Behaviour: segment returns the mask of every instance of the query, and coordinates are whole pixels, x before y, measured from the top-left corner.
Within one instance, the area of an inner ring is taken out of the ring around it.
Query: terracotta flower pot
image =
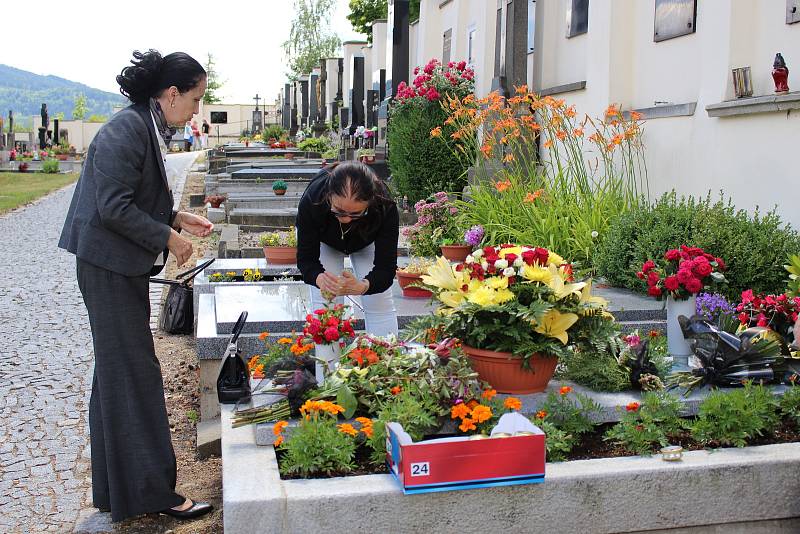
[[[57,160],[61,161],[65,161],[68,159],[68,155],[66,154],[56,154],[55,156]]]
[[[276,195],[281,196],[283,196],[286,192],[288,190],[284,189],[274,189],[273,191]]]
[[[415,298],[429,298],[433,295],[431,291],[417,287],[408,287],[410,283],[421,281],[422,275],[418,274],[408,273],[401,271],[397,271],[396,275],[404,297]]]
[[[263,247],[265,257],[268,264],[297,264],[297,247]]]
[[[521,358],[516,358],[510,353],[479,349],[464,345],[462,349],[469,359],[473,368],[478,374],[480,379],[486,381],[498,392],[512,394],[530,394],[544,391],[555,371],[558,361],[557,356],[545,357],[535,354],[530,358],[531,370],[523,368]]]
[[[443,256],[450,261],[463,262],[472,251],[472,247],[468,245],[442,245],[440,248]]]

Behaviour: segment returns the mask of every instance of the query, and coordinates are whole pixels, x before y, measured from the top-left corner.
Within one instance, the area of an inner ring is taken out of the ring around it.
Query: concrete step
[[[297,208],[287,207],[283,208],[262,208],[256,209],[236,208],[231,210],[228,215],[228,222],[232,224],[268,226],[293,226],[296,220]]]

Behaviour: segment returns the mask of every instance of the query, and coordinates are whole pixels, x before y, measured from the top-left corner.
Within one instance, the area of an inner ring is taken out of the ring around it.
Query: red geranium
[[[658,261],[648,259],[636,274],[639,279],[646,281],[648,295],[658,298],[668,295],[678,300],[685,299],[692,295],[698,294],[712,282],[726,282],[722,271],[726,270],[726,266],[723,260],[707,253],[701,248],[683,245],[679,248],[666,251],[662,260]]]

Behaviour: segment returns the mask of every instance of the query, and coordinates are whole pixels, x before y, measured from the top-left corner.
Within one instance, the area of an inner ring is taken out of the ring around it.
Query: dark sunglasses
[[[359,213],[354,213],[339,211],[331,207],[330,211],[333,216],[339,218],[347,217],[354,220],[360,219],[364,217],[368,214],[368,207],[363,211]]]

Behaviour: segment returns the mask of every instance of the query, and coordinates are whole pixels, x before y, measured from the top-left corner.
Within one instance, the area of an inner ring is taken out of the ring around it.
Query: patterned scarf
[[[171,139],[176,132],[176,129],[172,127],[168,124],[161,107],[158,101],[153,98],[150,98],[149,103],[149,108],[155,120],[156,126],[159,133],[167,146],[169,146]]]

